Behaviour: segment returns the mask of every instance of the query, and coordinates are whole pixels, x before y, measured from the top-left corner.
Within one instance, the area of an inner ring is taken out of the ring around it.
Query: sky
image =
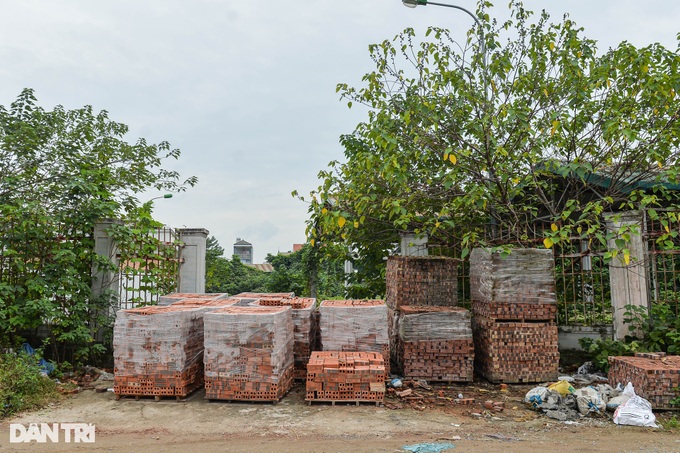
[[[9,106],[24,88],[33,88],[40,104],[48,110],[59,104],[70,110],[90,104],[96,111],[107,110],[111,119],[129,125],[128,141],[135,142],[140,136],[153,143],[167,141],[182,152],[179,161],[167,161],[165,167],[179,171],[183,177],[197,176],[199,185],[171,198],[154,200],[154,217],[172,227],[207,228],[230,257],[233,243],[240,237],[254,245],[254,262],[263,262],[267,254],[290,251],[294,243],[304,243],[307,205],[291,196],[293,189],[305,195],[318,186],[317,174],[331,161],[344,159],[338,139],[366,119],[366,111],[355,106],[350,110],[335,91],[338,82],[361,88],[361,77],[373,69],[367,46],[393,37],[409,26],[421,37],[429,25],[450,28],[454,37],[464,40],[473,20],[462,11],[434,6],[405,8],[399,0],[309,0],[297,2],[268,0],[4,0],[0,16],[0,105]],[[585,30],[585,36],[598,40],[601,52],[625,40],[641,47],[656,42],[675,50],[680,29],[680,2],[673,0],[525,0],[525,7],[537,12],[544,8],[558,22],[565,13]],[[491,15],[506,18],[508,0],[497,1]],[[474,10],[475,0],[459,0],[450,3]],[[163,194],[150,192],[141,196],[141,202]]]

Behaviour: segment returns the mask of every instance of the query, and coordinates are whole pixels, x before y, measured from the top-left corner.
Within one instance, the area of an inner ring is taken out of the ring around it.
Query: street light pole
[[[483,60],[485,71],[487,66],[486,61],[486,48],[485,43],[484,30],[481,23],[475,15],[469,10],[463,7],[456,5],[434,2],[427,0],[401,0],[405,7],[414,8],[418,6],[425,6],[432,5],[446,7],[456,9],[467,13],[475,22],[479,30],[481,38],[480,41],[480,50]]]
[[[409,8],[415,8],[418,6],[425,6],[432,5],[446,7],[456,9],[467,13],[475,22],[479,30],[480,35],[479,46],[482,57],[483,68],[482,69],[483,74],[484,96],[484,103],[482,108],[485,116],[488,115],[488,105],[490,101],[488,90],[489,82],[489,68],[487,64],[487,59],[484,30],[482,25],[478,18],[469,10],[463,7],[456,5],[444,3],[434,2],[427,0],[402,0],[402,3]],[[491,139],[490,135],[491,131],[490,119],[484,130],[484,148],[489,151]],[[493,184],[495,177],[493,166],[489,162],[489,180]],[[492,228],[495,236],[496,230],[496,220],[493,213],[491,217]],[[493,204],[490,210],[494,211]]]

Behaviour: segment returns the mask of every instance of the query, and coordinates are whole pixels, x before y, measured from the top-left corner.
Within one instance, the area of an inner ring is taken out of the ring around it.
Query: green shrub
[[[41,370],[38,366],[36,357],[24,354],[0,353],[0,418],[9,416],[17,412],[43,406],[59,396],[55,382],[41,374]]]
[[[609,368],[608,356],[621,356],[632,355],[636,352],[666,352],[670,354],[678,354],[680,350],[680,317],[671,306],[663,303],[654,303],[649,313],[645,307],[627,305],[624,317],[624,322],[636,336],[628,336],[621,340],[580,338],[579,342],[582,348],[590,354],[593,362],[598,368],[606,372]]]

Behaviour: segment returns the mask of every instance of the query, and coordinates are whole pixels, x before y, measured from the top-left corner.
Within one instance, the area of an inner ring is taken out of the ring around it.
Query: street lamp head
[[[168,194],[164,194],[163,197],[163,198],[168,199],[173,197],[173,194],[171,193],[166,193]]]
[[[427,0],[402,0],[402,2],[406,7],[413,8],[420,5],[425,6],[427,5]]]

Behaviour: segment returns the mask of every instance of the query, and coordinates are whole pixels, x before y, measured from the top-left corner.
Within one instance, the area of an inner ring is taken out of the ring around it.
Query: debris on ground
[[[450,443],[436,442],[432,443],[423,443],[411,445],[406,445],[402,447],[402,450],[414,453],[439,453],[451,449],[455,447],[455,445]]]

